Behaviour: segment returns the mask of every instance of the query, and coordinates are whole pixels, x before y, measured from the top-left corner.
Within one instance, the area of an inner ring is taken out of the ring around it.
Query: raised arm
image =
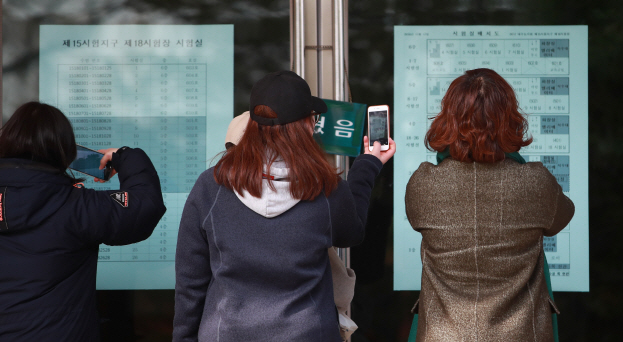
[[[75,220],[79,221],[75,226],[89,243],[105,243],[111,245],[120,245],[134,243],[148,238],[151,234],[166,210],[161,191],[159,178],[153,165],[143,150],[126,148],[107,150],[103,159],[110,159],[114,168],[118,174],[120,185],[120,190],[99,191],[84,189],[74,189],[78,194]]]

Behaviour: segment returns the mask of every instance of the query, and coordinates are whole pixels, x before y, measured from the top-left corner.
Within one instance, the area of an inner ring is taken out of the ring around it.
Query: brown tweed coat
[[[412,227],[422,234],[421,256],[423,265],[421,294],[415,309],[419,313],[417,341],[553,341],[551,313],[559,311],[548,294],[544,274],[543,236],[554,236],[568,224],[574,213],[574,204],[563,193],[552,174],[540,163],[520,164],[511,159],[491,164],[483,163],[463,163],[448,158],[437,166],[424,162],[412,176],[407,186],[405,199],[407,216]]]

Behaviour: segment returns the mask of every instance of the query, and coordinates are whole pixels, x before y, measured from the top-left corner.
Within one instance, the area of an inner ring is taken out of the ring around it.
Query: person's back
[[[248,208],[231,190],[215,183],[210,169],[199,178],[196,187],[201,190],[189,197],[188,204],[201,206],[196,213],[196,219],[204,222],[201,228],[205,233],[209,249],[204,249],[204,253],[210,253],[204,260],[212,265],[212,280],[205,301],[199,339],[204,340],[217,336],[224,341],[237,341],[248,340],[259,341],[306,340],[330,341],[335,339],[338,331],[337,316],[333,302],[331,272],[328,261],[327,249],[332,245],[330,207],[339,210],[337,203],[330,203],[326,196],[320,195],[312,201],[290,201],[292,206],[265,198],[256,200],[255,205],[265,204],[272,217],[263,216]],[[363,228],[359,222],[350,222],[351,226],[359,229],[342,238],[342,243],[350,244],[358,243],[363,237]],[[190,248],[203,243],[184,233],[177,244],[182,248]],[[192,272],[198,274],[208,266],[194,262],[185,269],[178,265],[178,272]],[[348,188],[343,184],[331,197],[344,200],[343,194]],[[193,211],[186,211],[185,220],[194,220]],[[320,336],[316,334],[333,330],[334,335]],[[335,230],[336,235],[344,231]]]
[[[441,112],[435,117],[425,137],[426,147],[437,152],[438,166],[425,162],[413,174],[407,186],[405,198],[406,214],[413,228],[422,234],[421,256],[422,260],[422,280],[420,298],[413,310],[419,314],[416,341],[553,341],[553,327],[551,314],[558,311],[548,293],[544,270],[543,236],[554,236],[568,224],[574,213],[573,203],[565,195],[553,175],[540,163],[529,163],[518,153],[521,148],[530,144],[527,119],[519,111],[514,90],[500,75],[489,69],[469,70],[452,82],[442,100]]]
[[[146,154],[138,149],[111,150],[107,155],[119,176],[121,190],[97,191],[74,186],[75,180],[65,174],[64,169],[75,156],[70,153],[71,145],[59,154],[60,166],[54,166],[54,159],[44,163],[36,148],[27,153],[20,152],[21,144],[7,143],[7,139],[16,142],[30,137],[14,137],[26,128],[41,130],[20,119],[27,115],[16,112],[14,121],[6,124],[0,136],[0,203],[0,341],[99,341],[99,322],[95,301],[95,283],[99,243],[115,245],[137,242],[148,237],[165,211],[157,174]],[[34,113],[50,110],[66,127],[69,142],[74,142],[70,124],[55,107],[29,103],[26,108]],[[119,203],[116,196],[124,196],[126,201]]]
[[[406,208],[412,227],[421,233],[423,238],[421,251],[423,263],[422,293],[419,299],[419,318],[427,328],[417,334],[434,341],[459,340],[468,335],[472,340],[491,341],[502,339],[517,341],[542,340],[544,332],[551,339],[551,313],[558,310],[549,297],[543,275],[543,248],[541,244],[543,235],[554,235],[563,229],[573,214],[573,204],[558,205],[559,201],[568,201],[555,179],[541,163],[521,164],[511,159],[495,163],[465,163],[450,159],[436,166],[424,162],[413,175],[407,187]],[[526,325],[535,329],[525,329]]]
[[[9,229],[0,233],[0,310],[0,341],[23,341],[30,340],[47,341],[92,340],[93,330],[97,333],[99,324],[95,311],[95,272],[97,260],[97,244],[83,242],[87,232],[77,227],[78,222],[74,217],[80,192],[86,191],[74,188],[65,177],[47,172],[20,167],[0,169],[0,187],[3,191],[3,213]],[[0,164],[0,168],[7,164],[4,159]],[[22,165],[35,166],[24,161]]]
[[[331,270],[327,251],[331,246],[346,247],[362,242],[370,195],[375,179],[384,164],[395,153],[395,144],[390,140],[391,150],[381,153],[378,142],[373,152],[365,146],[366,155],[359,156],[352,165],[347,181],[341,180],[333,167],[328,164],[313,137],[316,114],[327,112],[326,103],[314,96],[305,81],[293,72],[283,71],[267,75],[256,84],[251,93],[250,120],[238,144],[229,147],[217,164],[200,176],[186,202],[180,225],[176,255],[176,293],[173,341],[341,341],[337,310],[335,306]]]

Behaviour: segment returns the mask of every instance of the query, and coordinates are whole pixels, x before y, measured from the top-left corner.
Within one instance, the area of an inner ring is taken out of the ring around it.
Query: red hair
[[[505,153],[517,152],[523,147],[528,145],[532,142],[532,138],[525,138],[528,127],[527,119],[519,111],[518,103],[513,89],[502,77],[492,70],[483,68],[468,71],[453,81],[441,102],[441,111],[434,119],[425,137],[425,145],[430,150],[442,152],[448,148],[451,158],[464,162],[495,162],[505,159]]]
[[[214,169],[214,177],[216,182],[241,194],[243,190],[247,190],[254,197],[261,197],[263,165],[267,164],[267,170],[277,158],[281,158],[289,169],[290,192],[293,198],[304,200],[312,200],[324,191],[327,196],[338,187],[338,176],[335,169],[327,162],[321,149],[313,138],[314,121],[310,116],[300,120],[282,125],[268,126],[260,125],[253,120],[249,120],[245,132],[237,145],[226,150]],[[267,106],[261,105],[255,107],[254,113],[260,117],[276,118],[277,114]],[[269,179],[269,185],[274,191],[274,186]]]

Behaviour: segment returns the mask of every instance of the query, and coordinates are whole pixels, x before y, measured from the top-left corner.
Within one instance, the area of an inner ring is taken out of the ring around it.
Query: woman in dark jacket
[[[557,309],[547,290],[544,271],[543,236],[554,236],[568,224],[574,214],[574,206],[554,177],[540,162],[527,163],[518,153],[520,148],[531,143],[531,138],[526,137],[527,121],[519,112],[513,88],[500,76],[490,69],[471,70],[453,81],[442,101],[442,109],[432,123],[425,140],[428,147],[437,152],[438,165],[423,162],[407,184],[405,199],[407,217],[413,228],[422,234],[421,256],[423,265],[420,297],[415,309],[419,315],[416,341],[553,341],[552,315]]]
[[[98,191],[75,186],[76,180],[65,171],[76,156],[76,144],[70,122],[57,108],[36,102],[30,102],[17,109],[0,133],[0,341],[99,341],[99,319],[96,311],[95,294],[96,270],[99,244],[122,245],[137,242],[148,238],[165,211],[157,173],[143,150],[126,148],[103,150],[102,166],[111,160],[114,171],[119,174],[120,190]]]
[[[228,149],[217,165],[200,176],[186,202],[179,231],[176,259],[176,290],[173,341],[295,341],[318,342],[341,341],[327,249],[332,246],[349,247],[362,242],[370,195],[375,178],[382,166],[395,153],[395,144],[390,139],[390,150],[382,153],[377,142],[372,154],[365,145],[366,154],[355,159],[346,181],[340,179],[333,168],[327,163],[320,148],[313,139],[314,114],[325,113],[328,108],[321,99],[312,96],[307,83],[293,72],[283,71],[267,75],[254,86],[251,93],[250,118],[244,133],[238,144]]]

